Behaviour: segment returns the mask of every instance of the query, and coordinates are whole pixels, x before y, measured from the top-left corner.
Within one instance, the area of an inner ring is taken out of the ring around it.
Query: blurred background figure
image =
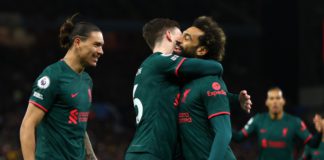
[[[318,148],[312,148],[308,146],[306,146],[302,155],[300,159],[301,160],[320,160],[324,159],[324,137],[322,134],[322,139],[320,144]]]
[[[304,122],[299,118],[285,112],[284,111],[285,100],[281,89],[277,87],[273,87],[268,90],[267,94],[267,98],[265,103],[268,108],[269,112],[261,113],[257,114],[250,119],[241,131],[237,132],[233,132],[233,140],[239,142],[246,138],[251,137],[251,135],[256,134],[257,135],[259,151],[259,159],[270,160],[272,159],[293,160],[294,154],[293,155],[296,139],[300,139],[304,145],[307,145],[313,148],[317,148],[321,142],[322,136],[322,118],[317,114],[314,118],[314,125],[317,132],[313,135],[309,132]]]
[[[99,0],[89,1],[79,0],[65,1],[61,0],[53,1],[28,1],[2,0],[0,7],[0,55],[1,61],[0,66],[2,75],[0,81],[1,96],[0,115],[0,159],[8,159],[8,153],[15,153],[21,160],[19,137],[19,127],[26,109],[33,81],[47,65],[55,62],[65,54],[64,50],[60,48],[57,40],[58,28],[66,18],[76,12],[80,12],[81,16],[96,24],[102,29],[104,38],[107,43],[103,46],[105,57],[99,61],[96,69],[87,70],[90,76],[94,76],[93,101],[94,106],[89,116],[88,131],[96,152],[99,159],[117,160],[122,159],[128,145],[135,131],[135,117],[132,99],[132,90],[134,77],[140,64],[148,55],[150,51],[141,35],[141,30],[145,22],[156,17],[166,17],[179,21],[182,29],[187,28],[195,18],[201,15],[211,16],[220,24],[227,36],[226,56],[223,62],[225,68],[223,78],[230,85],[228,89],[235,94],[240,91],[242,84],[251,95],[254,107],[251,114],[266,111],[264,106],[265,94],[269,86],[274,85],[281,87],[286,93],[286,104],[285,111],[304,120],[307,126],[311,126],[314,113],[323,113],[324,99],[324,74],[323,39],[324,1],[320,0],[281,1],[277,0],[243,0],[239,2],[232,0],[203,0],[198,3],[194,0],[162,1],[138,0],[139,1],[122,0],[105,1]],[[232,143],[231,147],[238,160],[248,160],[255,159],[258,155],[255,137],[243,143]],[[240,108],[231,110],[231,120],[234,128],[239,129],[248,121],[251,115],[242,115]],[[314,127],[310,127],[310,132],[315,133]],[[302,147],[296,147],[297,151],[301,151]]]

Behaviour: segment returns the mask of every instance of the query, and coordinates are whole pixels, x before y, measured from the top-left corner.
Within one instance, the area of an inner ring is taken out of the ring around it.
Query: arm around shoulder
[[[221,65],[219,62],[212,60],[205,60],[194,58],[187,58],[182,64],[179,69],[179,74],[184,77],[187,78],[197,78],[205,76],[214,75],[222,75],[223,71],[222,63]]]

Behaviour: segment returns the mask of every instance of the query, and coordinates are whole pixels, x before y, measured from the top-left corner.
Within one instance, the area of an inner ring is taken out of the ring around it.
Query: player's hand
[[[322,117],[318,114],[316,114],[313,119],[314,124],[315,126],[315,130],[316,128],[317,132],[323,132],[324,122],[322,119]]]
[[[252,104],[251,97],[247,92],[246,90],[242,90],[239,95],[239,101],[242,108],[244,110],[248,113],[250,113],[251,107],[252,109]]]

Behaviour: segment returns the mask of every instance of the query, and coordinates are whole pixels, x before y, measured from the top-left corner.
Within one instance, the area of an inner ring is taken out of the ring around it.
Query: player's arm
[[[175,72],[177,76],[185,78],[197,78],[210,75],[220,75],[223,73],[223,69],[222,65],[218,62],[213,60],[205,60],[194,58],[186,58],[188,59],[183,58],[178,65]]]
[[[297,128],[298,126],[297,132],[297,136],[305,142],[303,143],[307,145],[310,147],[314,148],[318,148],[318,147],[320,144],[322,137],[322,131],[321,118],[319,115],[315,115],[314,120],[314,124],[317,131],[313,136],[308,130],[304,122],[299,119],[297,119]]]
[[[34,160],[35,158],[35,149],[36,145],[35,136],[35,132],[36,128],[39,123],[43,118],[45,114],[46,113],[35,105],[36,104],[29,103],[28,107],[22,122],[20,129],[20,139],[22,151],[23,156],[24,160]]]
[[[248,113],[250,113],[251,108],[252,104],[251,98],[249,94],[248,94],[246,90],[242,90],[239,95],[237,94],[232,93],[228,92],[227,93],[227,94],[230,104],[231,107],[240,107]]]
[[[312,158],[311,151],[309,147],[307,146],[306,146],[302,155],[300,159],[299,157],[299,160],[311,160]]]
[[[225,154],[228,146],[231,140],[232,135],[231,132],[231,127],[230,116],[225,114],[224,115],[220,115],[212,118],[210,120],[212,126],[215,133],[215,136],[213,141],[211,151],[208,160],[223,159],[224,159]]]
[[[255,133],[255,131],[257,127],[256,123],[257,115],[253,117],[252,117],[243,128],[239,131],[234,131],[233,129],[232,133],[233,135],[232,139],[237,142],[241,142],[242,141],[246,138],[248,138],[254,131]]]
[[[85,132],[85,136],[84,139],[85,143],[86,155],[86,160],[97,160],[97,158],[94,151],[89,137],[87,133],[88,132]]]
[[[57,83],[56,78],[52,76],[52,69],[46,68],[40,76],[36,80],[34,83],[31,97],[30,97],[28,106],[20,128],[20,138],[22,149],[23,156],[25,160],[31,160],[35,159],[35,149],[36,151],[35,144],[36,143],[35,136],[36,126],[40,123],[46,113],[50,108],[56,95]]]

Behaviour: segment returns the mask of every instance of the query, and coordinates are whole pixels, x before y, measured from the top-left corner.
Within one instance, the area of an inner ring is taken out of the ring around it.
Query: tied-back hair
[[[200,46],[205,46],[208,51],[204,58],[209,59],[211,58],[220,61],[224,58],[225,54],[225,50],[226,38],[225,34],[223,30],[218,24],[218,23],[214,21],[211,17],[204,16],[200,16],[193,22],[193,26],[196,27],[204,32],[204,35],[200,36],[199,38],[199,42]]]
[[[170,19],[164,18],[156,18],[146,23],[143,28],[143,37],[150,48],[153,49],[155,45],[155,43],[161,41],[166,30],[176,28],[180,28],[180,25],[175,21]]]
[[[79,13],[76,13],[65,21],[60,28],[59,38],[60,44],[61,47],[63,48],[67,48],[67,49],[71,47],[75,38],[78,37],[82,40],[86,40],[89,36],[90,32],[101,32],[101,30],[95,25],[89,22],[74,22],[77,15],[79,15]]]

